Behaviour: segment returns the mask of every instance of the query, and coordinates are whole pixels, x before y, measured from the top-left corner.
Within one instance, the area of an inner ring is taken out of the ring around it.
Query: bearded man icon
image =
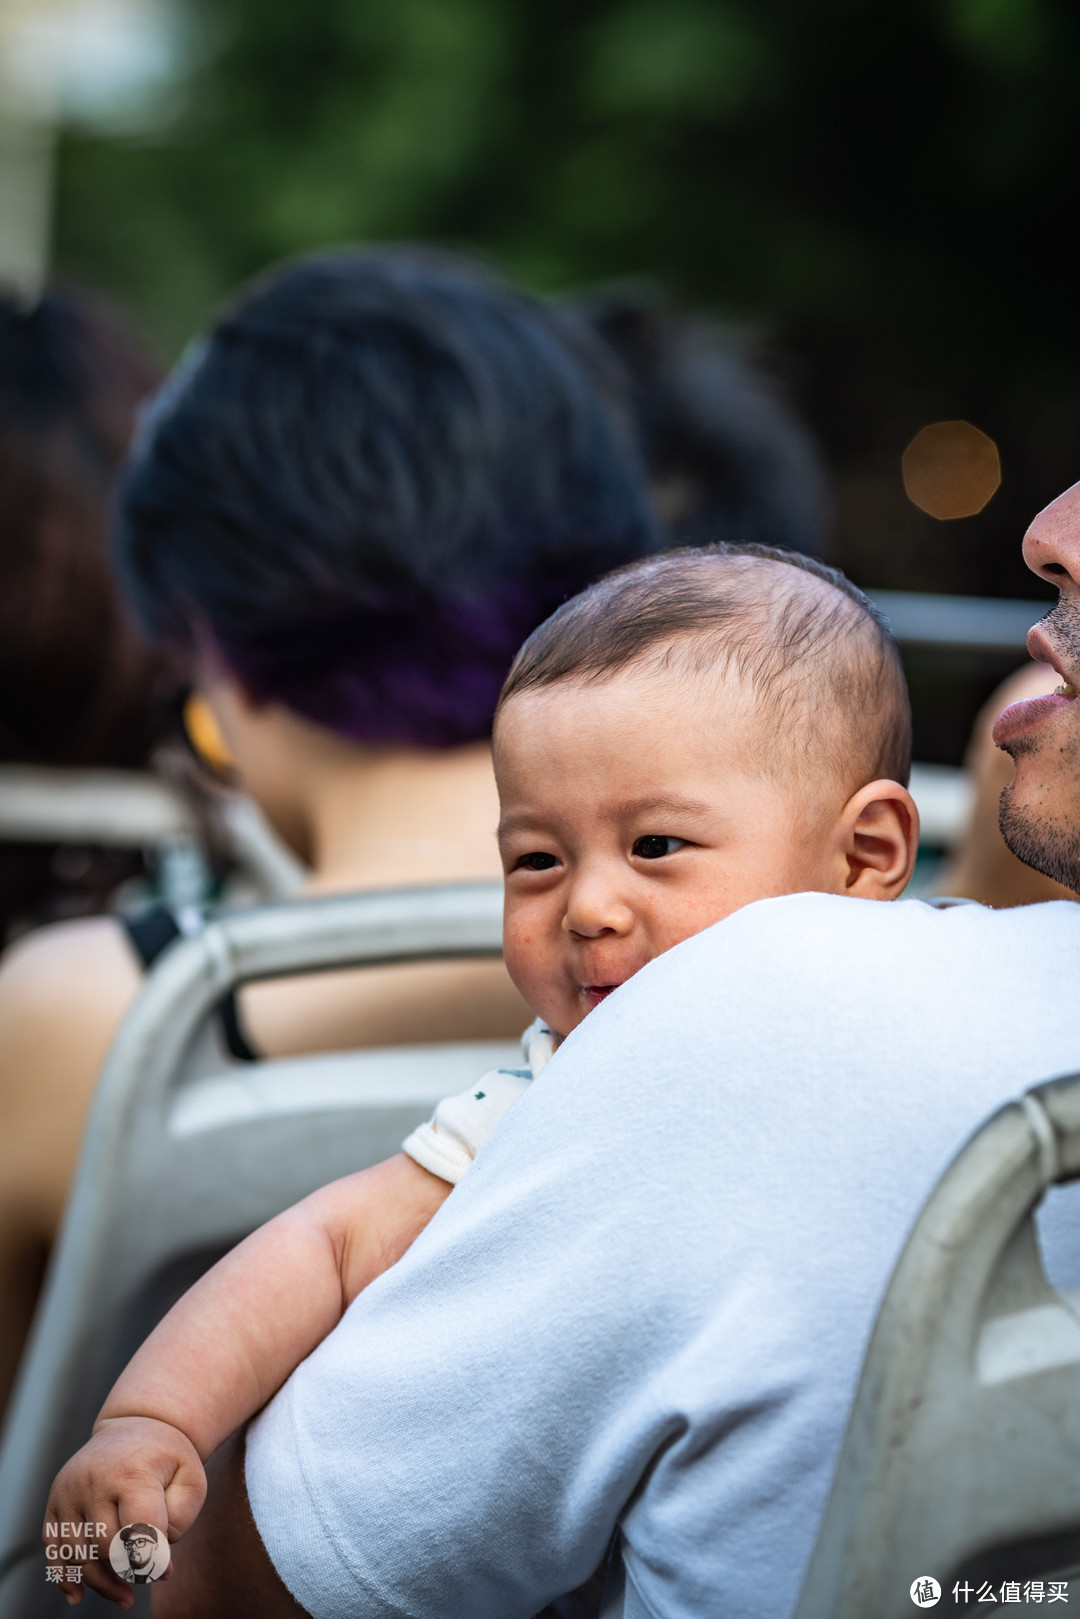
[[[169,1565],[170,1551],[168,1542],[162,1532],[147,1523],[134,1523],[121,1528],[110,1545],[109,1558],[112,1568],[120,1578],[131,1584],[149,1584],[161,1577]]]

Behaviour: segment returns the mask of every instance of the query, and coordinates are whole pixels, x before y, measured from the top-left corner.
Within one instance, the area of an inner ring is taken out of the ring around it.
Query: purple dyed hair
[[[498,693],[519,644],[559,603],[608,570],[660,546],[637,449],[598,346],[556,313],[457,260],[412,249],[331,254],[284,268],[250,290],[185,361],[148,415],[119,500],[115,548],[121,576],[149,637],[190,664],[200,629],[256,699],[276,702],[357,742],[424,747],[453,746],[488,736]]]

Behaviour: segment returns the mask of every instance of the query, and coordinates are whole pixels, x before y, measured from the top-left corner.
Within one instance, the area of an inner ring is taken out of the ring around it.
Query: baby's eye
[[[644,859],[659,859],[672,854],[685,845],[686,841],[672,836],[654,835],[643,835],[634,842],[632,850],[633,854]]]
[[[520,869],[532,871],[545,871],[553,868],[559,863],[556,856],[542,851],[534,851],[521,856],[515,863],[514,870]]]

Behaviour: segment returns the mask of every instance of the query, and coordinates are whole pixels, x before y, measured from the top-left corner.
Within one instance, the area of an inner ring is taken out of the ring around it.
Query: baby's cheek
[[[567,1008],[561,955],[544,928],[536,924],[536,919],[516,918],[509,909],[504,920],[504,960],[510,977],[532,1010],[561,1035],[569,1031],[564,1026],[568,1017],[573,1021],[576,1008]]]
[[[661,954],[690,938],[728,916],[746,902],[731,893],[728,888],[717,885],[713,890],[691,897],[663,918],[661,924],[653,931],[654,954]]]
[[[503,948],[506,968],[515,985],[526,998],[530,998],[530,987],[537,974],[541,953],[538,931],[521,912],[507,901],[504,913]]]

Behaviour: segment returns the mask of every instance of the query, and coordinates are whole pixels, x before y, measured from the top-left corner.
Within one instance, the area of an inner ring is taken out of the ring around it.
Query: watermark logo
[[[108,1526],[105,1522],[49,1522],[45,1528],[46,1581],[53,1584],[82,1583],[83,1563],[98,1560],[97,1539],[106,1534]]]
[[[150,1583],[160,1578],[166,1571],[170,1562],[170,1548],[166,1536],[147,1523],[134,1523],[122,1527],[112,1540],[109,1549],[109,1561],[114,1572],[123,1580],[131,1584]]]
[[[920,1576],[913,1581],[910,1587],[910,1596],[913,1603],[919,1608],[930,1608],[937,1604],[941,1597],[941,1587],[938,1581],[930,1576]]]
[[[1058,1603],[1067,1604],[1069,1600],[1069,1582],[1063,1581],[1034,1579],[1026,1581],[1005,1580],[996,1588],[989,1581],[975,1582],[969,1580],[955,1581],[952,1591],[955,1606],[966,1606],[973,1601],[976,1605],[989,1604],[995,1607],[1016,1604],[1053,1605]]]

